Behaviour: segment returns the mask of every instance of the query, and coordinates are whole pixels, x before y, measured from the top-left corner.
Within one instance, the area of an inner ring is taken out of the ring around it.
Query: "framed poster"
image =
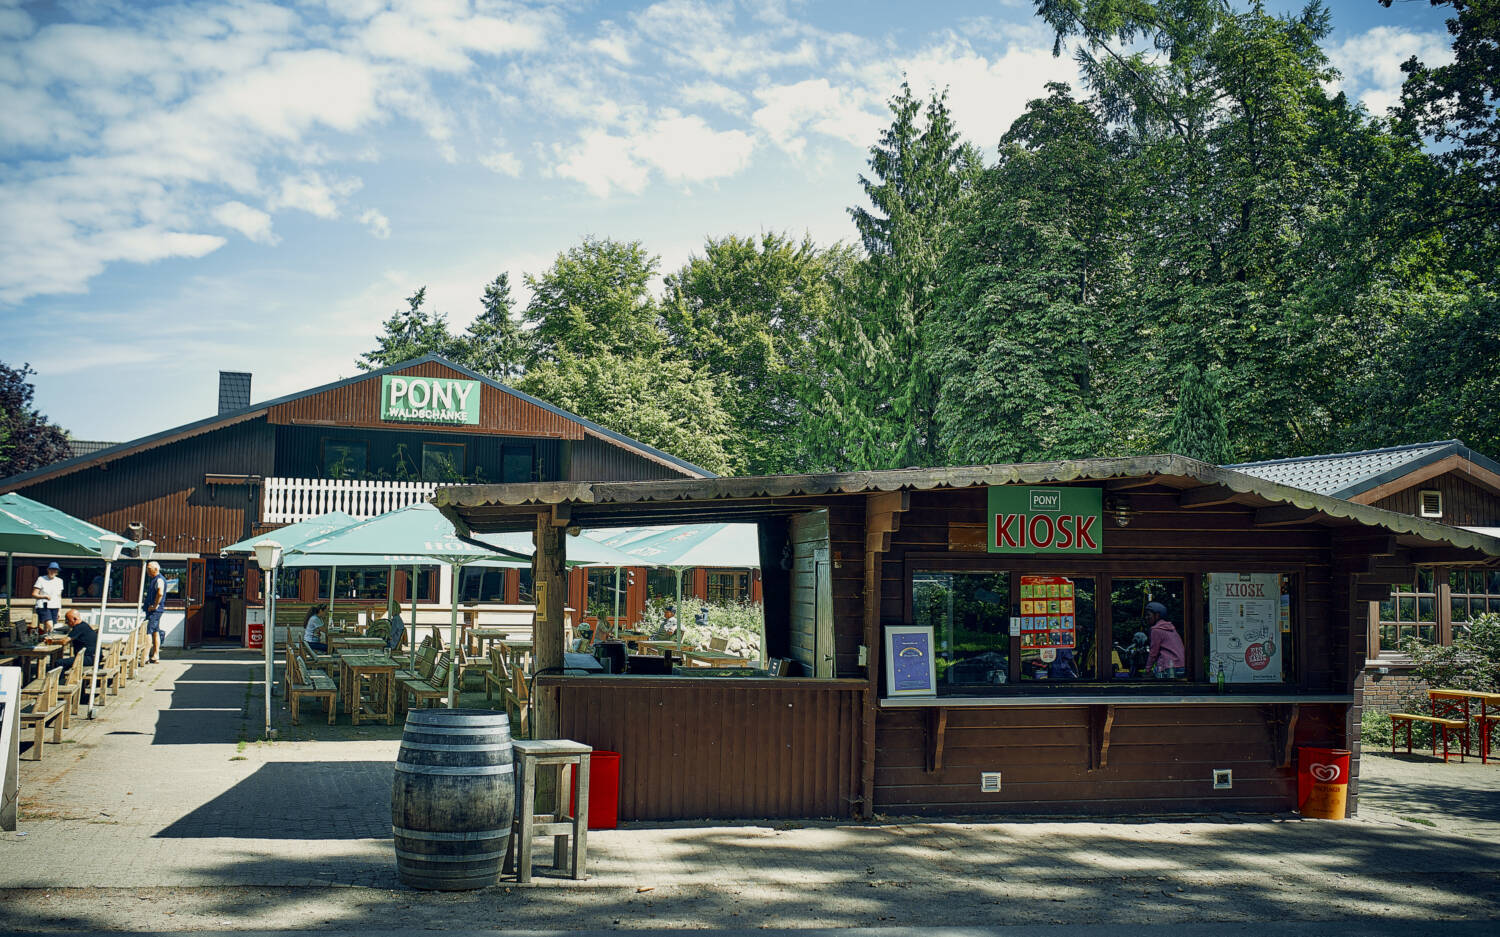
[[[934,652],[934,635],[932,626],[916,626],[901,625],[885,627],[884,642],[887,696],[936,695],[936,675]]]
[[[1254,683],[1283,682],[1281,633],[1290,629],[1290,613],[1289,596],[1282,596],[1279,575],[1274,573],[1209,573],[1206,591],[1210,630],[1210,656],[1208,677],[1211,681],[1222,671],[1226,683]]]

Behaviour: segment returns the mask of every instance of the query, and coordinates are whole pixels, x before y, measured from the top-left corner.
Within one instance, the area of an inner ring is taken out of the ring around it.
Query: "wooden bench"
[[[1460,732],[1464,737],[1459,752],[1462,763],[1467,747],[1467,723],[1462,719],[1455,719],[1411,713],[1390,713],[1392,727],[1392,753],[1396,753],[1396,737],[1398,726],[1404,723],[1406,731],[1407,753],[1412,753],[1412,726],[1416,723],[1430,724],[1433,729],[1432,743],[1433,755],[1437,756],[1437,735],[1441,732],[1443,748],[1442,756],[1445,763],[1449,760],[1450,754],[1449,738],[1451,732]]]
[[[118,695],[121,676],[123,670],[121,662],[121,642],[115,641],[100,645],[98,660],[97,683],[94,682],[94,666],[85,667],[84,686],[91,688],[90,706],[103,706],[109,695]]]
[[[71,665],[61,677],[59,685],[59,697],[67,701],[70,714],[77,714],[80,708],[83,689],[87,678],[88,670],[84,663],[84,654],[80,653],[73,657]]]
[[[62,731],[68,724],[68,702],[59,698],[58,689],[62,671],[62,667],[53,667],[39,678],[40,684],[32,694],[23,688],[22,697],[30,696],[30,702],[19,711],[20,728],[23,732],[29,728],[35,732],[31,752],[32,760],[41,761],[46,727],[52,725],[52,742],[59,745],[62,741]]]
[[[504,691],[505,708],[516,738],[528,738],[530,731],[530,686],[527,676],[521,668],[515,667],[510,670],[510,684]]]
[[[293,654],[288,661],[292,671],[291,681],[288,686],[288,701],[293,725],[299,725],[299,707],[302,697],[310,697],[323,700],[328,713],[328,724],[334,725],[337,714],[337,686],[334,680],[325,673],[307,667],[300,654]]]
[[[409,698],[412,704],[419,703],[426,706],[437,700],[446,700],[448,693],[447,683],[450,666],[450,659],[447,652],[439,652],[436,658],[431,672],[426,678],[408,679],[399,679],[403,698]]]
[[[484,686],[487,701],[493,701],[495,692],[500,692],[503,700],[504,691],[510,686],[510,669],[506,661],[503,647],[492,644],[488,652],[490,663],[490,668],[484,672]]]

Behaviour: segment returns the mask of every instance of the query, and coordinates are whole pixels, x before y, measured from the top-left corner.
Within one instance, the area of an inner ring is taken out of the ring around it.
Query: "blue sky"
[[[0,332],[0,360],[36,367],[37,406],[80,439],[126,440],[213,413],[218,369],[253,371],[257,401],[349,375],[383,321],[419,285],[459,329],[474,316],[483,285],[501,271],[537,273],[586,234],[640,240],[672,271],[709,237],[777,229],[827,242],[853,238],[845,210],[860,199],[856,178],[903,72],[919,90],[946,85],[960,130],[987,151],[1046,81],[1076,79],[1025,2],[721,2],[686,0],[635,3],[327,0],[290,7],[242,0],[155,4],[93,0],[19,5],[0,3]],[[1379,112],[1395,100],[1407,55],[1438,61],[1447,51],[1442,17],[1426,0],[1332,2],[1336,32],[1328,46],[1348,91]]]

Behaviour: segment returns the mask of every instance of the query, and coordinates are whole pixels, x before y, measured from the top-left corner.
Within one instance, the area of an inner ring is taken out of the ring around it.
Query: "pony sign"
[[[1102,553],[1102,490],[1097,488],[1077,487],[1036,488],[999,486],[988,489],[987,550],[992,553],[1024,553],[1028,554],[1087,553]]]
[[[477,425],[479,421],[480,382],[473,380],[387,375],[382,377],[380,419],[386,421],[441,423],[465,425]]]

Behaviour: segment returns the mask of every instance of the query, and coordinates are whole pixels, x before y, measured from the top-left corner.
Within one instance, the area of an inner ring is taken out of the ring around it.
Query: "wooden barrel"
[[[509,840],[515,805],[512,743],[506,714],[485,710],[415,709],[409,712],[395,769],[392,797],[392,822],[397,869],[401,881],[413,887],[432,890],[470,890],[496,885]]]

